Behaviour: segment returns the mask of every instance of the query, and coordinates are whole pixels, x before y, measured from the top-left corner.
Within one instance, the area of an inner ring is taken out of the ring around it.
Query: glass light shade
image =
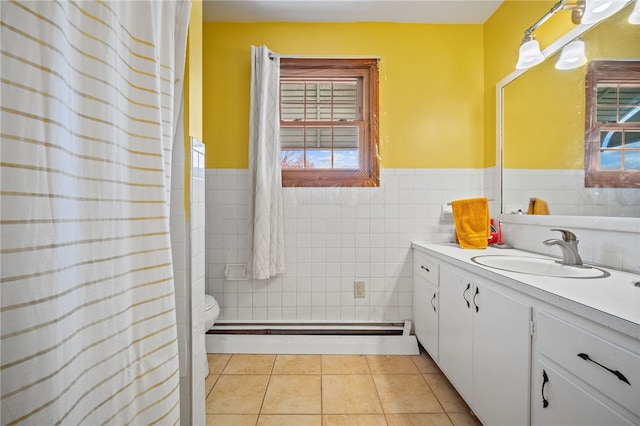
[[[562,50],[559,58],[555,66],[556,69],[563,70],[568,70],[580,67],[588,61],[585,52],[585,43],[580,40],[575,40],[565,46]]]
[[[630,15],[629,14],[628,23],[636,25],[640,25],[640,1],[636,0],[634,7]]]
[[[629,0],[586,0],[585,8],[581,23],[584,24],[591,24],[596,23],[614,14],[622,8]]]
[[[520,47],[519,52],[519,56],[518,61],[516,65],[516,69],[524,69],[529,68],[538,64],[542,62],[545,59],[540,50],[539,44],[537,40],[530,40],[523,43]]]

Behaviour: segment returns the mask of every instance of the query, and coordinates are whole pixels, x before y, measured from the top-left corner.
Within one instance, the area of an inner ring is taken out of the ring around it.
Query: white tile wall
[[[480,196],[485,193],[485,173],[490,182],[494,173],[487,173],[482,169],[382,169],[380,188],[284,188],[285,220],[286,274],[266,281],[225,281],[223,266],[227,263],[245,263],[247,255],[247,220],[248,178],[246,169],[206,169],[206,223],[207,289],[221,304],[220,320],[362,320],[367,321],[411,319],[412,315],[411,241],[427,240],[444,242],[453,240],[453,222],[441,222],[441,206],[454,199]],[[354,280],[365,281],[366,295],[365,299],[354,299]]]
[[[191,366],[192,380],[192,424],[202,424],[206,423],[205,404],[205,380],[208,374],[208,364],[205,346],[204,311],[205,279],[205,264],[206,260],[205,243],[205,169],[204,159],[205,147],[201,142],[192,138],[191,165],[191,177],[189,218],[190,232],[190,262],[191,304],[192,362]]]
[[[566,229],[575,233],[579,240],[578,247],[583,262],[593,264],[640,273],[640,220],[631,218],[606,218],[559,216],[537,217],[530,217],[519,215],[508,214],[502,216],[505,222],[503,228],[505,241],[518,248],[556,257],[560,257],[562,252],[556,247],[547,247],[542,242],[547,239],[560,237],[559,232],[550,230],[555,228]]]
[[[636,188],[584,188],[584,170],[547,170],[505,169],[504,174],[505,186],[503,192],[507,211],[527,210],[530,197],[539,197],[548,202],[551,214],[558,215],[591,216],[640,217],[640,191]]]

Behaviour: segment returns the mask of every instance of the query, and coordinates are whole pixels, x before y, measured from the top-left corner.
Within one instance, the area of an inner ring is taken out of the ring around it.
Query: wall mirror
[[[551,215],[626,217],[640,218],[640,188],[585,188],[584,179],[585,139],[585,78],[588,64],[572,70],[561,71],[554,67],[563,45],[578,37],[585,42],[588,60],[627,59],[640,60],[640,26],[630,24],[627,20],[633,6],[633,1],[615,15],[591,27],[578,26],[544,51],[548,56],[544,62],[523,72],[514,72],[497,85],[498,115],[500,122],[497,152],[501,175],[501,205],[503,213],[526,212],[531,196],[547,201]]]

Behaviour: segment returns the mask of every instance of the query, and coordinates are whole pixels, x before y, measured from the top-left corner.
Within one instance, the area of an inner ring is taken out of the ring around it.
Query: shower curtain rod
[[[312,56],[290,55],[281,55],[273,52],[269,52],[268,57],[272,60],[276,58],[281,58],[290,59],[288,58],[297,59],[374,59],[379,60],[382,58],[378,56]]]

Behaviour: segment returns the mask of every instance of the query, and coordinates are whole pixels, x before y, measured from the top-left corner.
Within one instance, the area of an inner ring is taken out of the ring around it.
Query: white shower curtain
[[[172,146],[175,134],[183,129],[177,122],[181,92],[190,1],[1,1],[1,62],[0,239],[1,333],[0,337],[1,425],[179,424],[179,369],[174,291],[169,228],[169,196]]]
[[[247,267],[248,277],[258,279],[265,279],[285,272],[283,199],[282,192],[279,135],[279,81],[280,71],[279,57],[268,50],[266,46],[257,47],[251,46],[252,57],[249,158],[250,197],[249,202],[249,257]]]

